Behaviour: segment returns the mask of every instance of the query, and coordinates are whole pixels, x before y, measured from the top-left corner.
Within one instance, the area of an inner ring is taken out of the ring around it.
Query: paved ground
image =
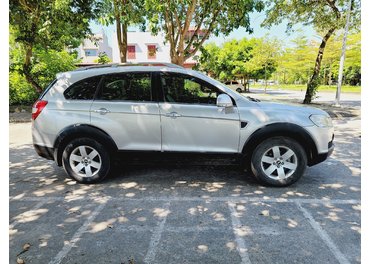
[[[119,166],[110,178],[102,183],[94,185],[80,185],[67,178],[63,170],[50,162],[38,157],[33,149],[30,132],[30,123],[10,123],[10,234],[9,263],[16,263],[17,257],[29,263],[233,263],[360,263],[361,212],[360,197],[361,178],[360,158],[360,116],[348,118],[339,117],[334,120],[336,131],[336,149],[332,157],[323,163],[308,169],[300,182],[286,188],[272,188],[260,186],[251,176],[243,174],[239,167],[222,165],[200,166],[185,164],[174,166],[163,164],[147,166]],[[360,103],[358,95],[352,101],[354,109],[359,109]],[[30,247],[24,251],[23,247],[28,243]],[[274,98],[285,96],[281,93]]]

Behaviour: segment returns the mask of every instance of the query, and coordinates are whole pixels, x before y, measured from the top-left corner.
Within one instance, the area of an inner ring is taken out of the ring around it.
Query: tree
[[[348,36],[347,47],[347,53],[345,63],[346,67],[344,75],[344,79],[345,83],[352,85],[360,85],[361,83],[361,33],[356,33]]]
[[[262,0],[226,0],[222,1],[212,0],[186,0],[172,1],[168,0],[164,1],[150,0],[146,0],[146,6],[147,12],[152,32],[156,33],[160,30],[164,31],[170,44],[170,55],[172,63],[183,65],[185,61],[196,53],[208,38],[212,34],[216,35],[223,34],[227,35],[234,29],[240,27],[245,27],[247,32],[252,32],[248,14],[254,10],[261,11],[263,7]],[[188,33],[191,26],[193,29],[193,33]]]
[[[39,48],[34,48],[32,59],[33,66],[30,73],[35,82],[41,87],[46,87],[51,81],[55,79],[55,75],[59,72],[69,71],[75,69],[75,64],[78,62],[76,53],[71,53],[65,50],[59,51],[51,49],[46,50]],[[22,72],[22,70],[25,54],[22,44],[15,41],[14,31],[11,28],[10,33],[10,65],[9,82],[10,104],[29,104],[35,101],[39,95],[38,93],[26,79]]]
[[[15,36],[15,40],[20,46],[23,51],[22,56],[22,60],[20,61],[21,67],[16,67],[20,74],[26,77],[26,79],[38,93],[42,93],[42,87],[33,74],[33,68],[36,64],[34,60],[34,53],[35,49],[42,50],[47,50],[52,49],[56,51],[60,51],[66,48],[71,48],[76,47],[80,44],[80,40],[90,33],[89,26],[89,20],[94,17],[94,0],[67,1],[63,0],[47,0],[43,1],[31,0],[9,0],[10,10],[9,17],[10,25]]]
[[[343,15],[346,11],[345,8],[346,2],[342,0],[330,0],[310,1],[298,0],[294,1],[276,0],[271,1],[268,9],[266,13],[267,17],[263,23],[264,26],[270,27],[271,25],[281,23],[284,19],[288,19],[289,21],[287,29],[291,30],[294,24],[302,23],[308,25],[313,25],[318,32],[323,35],[317,54],[314,68],[310,79],[308,83],[305,98],[303,102],[307,104],[311,102],[316,92],[319,82],[319,76],[322,60],[327,42],[336,30],[343,28],[345,21],[345,16]],[[358,26],[360,13],[360,0],[351,0],[353,4],[352,28]]]
[[[199,58],[199,62],[196,66],[197,70],[205,72],[214,78],[218,78],[220,72],[218,60],[219,58],[220,49],[214,42],[207,44],[200,48],[201,52],[201,54]]]
[[[292,42],[292,46],[286,48],[281,52],[278,60],[277,71],[277,75],[280,76],[282,83],[299,84],[303,83],[307,84],[309,77],[309,72],[311,72],[313,68],[312,62],[315,58],[316,43],[307,40],[306,36],[300,35],[291,41]]]
[[[281,48],[280,42],[276,39],[269,39],[266,37],[260,39],[256,44],[251,53],[252,57],[248,64],[254,65],[254,69],[258,72],[258,68],[263,69],[263,78],[265,81],[265,92],[266,94],[267,78],[276,70],[277,62],[276,60],[279,55]]]
[[[257,38],[247,39],[246,38],[239,40],[231,40],[225,43],[220,47],[213,43],[206,45],[200,50],[202,51],[199,62],[199,69],[208,72],[210,75],[223,81],[237,79],[241,79],[245,91],[249,91],[249,80],[268,77],[276,70],[276,65],[277,55],[279,52],[279,46],[276,42],[276,40]]]
[[[97,5],[100,9],[97,20],[100,24],[104,25],[108,25],[115,24],[116,28],[116,33],[120,54],[120,59],[123,64],[127,61],[127,36],[128,26],[135,24],[141,24],[144,28],[145,20],[144,1],[140,0],[102,0],[97,2]]]
[[[332,83],[332,79],[334,79],[337,75],[339,67],[339,60],[341,51],[342,41],[342,37],[338,34],[334,34],[329,40],[326,47],[325,57],[323,57],[322,64],[323,71],[321,71],[323,78],[323,82],[321,83],[331,85]]]

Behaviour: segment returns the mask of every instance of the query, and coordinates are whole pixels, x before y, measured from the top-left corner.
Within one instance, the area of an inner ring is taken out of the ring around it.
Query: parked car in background
[[[229,88],[233,90],[239,92],[237,93],[242,93],[243,89],[244,89],[243,85],[238,82],[239,81],[233,80],[231,81],[226,81],[224,84]]]
[[[63,167],[69,176],[81,183],[93,183],[103,179],[110,173],[112,161],[118,159],[120,153],[151,152],[160,155],[164,153],[223,154],[238,160],[262,183],[277,186],[287,186],[297,181],[304,173],[307,166],[312,166],[325,160],[333,151],[334,129],[329,115],[320,109],[265,102],[240,95],[219,82],[201,73],[170,64],[125,64],[86,68],[59,74],[35,103],[32,110],[32,133],[34,147],[39,155],[48,159],[55,160],[56,164]]]

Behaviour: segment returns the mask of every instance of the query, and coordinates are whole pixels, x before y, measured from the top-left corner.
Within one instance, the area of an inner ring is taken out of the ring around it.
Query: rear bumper
[[[34,147],[38,155],[49,160],[54,160],[54,149],[52,148],[47,147],[34,144]]]

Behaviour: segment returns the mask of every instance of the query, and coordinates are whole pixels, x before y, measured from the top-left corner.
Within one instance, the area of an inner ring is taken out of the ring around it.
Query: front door
[[[159,103],[160,109],[162,132],[162,151],[169,151],[206,152],[238,153],[240,126],[239,114],[236,105],[232,108],[217,107],[216,103],[217,97],[222,92],[215,87],[201,80],[189,75],[174,73],[160,73],[160,81],[163,92],[164,102]]]

